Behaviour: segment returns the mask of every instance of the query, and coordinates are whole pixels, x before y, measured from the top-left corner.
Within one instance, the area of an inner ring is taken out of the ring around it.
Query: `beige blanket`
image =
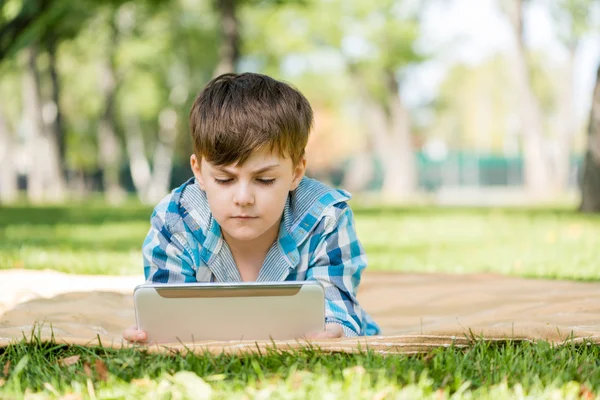
[[[359,294],[360,303],[382,327],[383,335],[377,337],[314,341],[310,343],[299,341],[258,342],[252,341],[219,342],[215,341],[173,346],[152,346],[148,350],[164,352],[184,350],[220,352],[234,352],[265,351],[274,347],[283,350],[305,346],[317,347],[324,351],[353,352],[368,349],[384,353],[410,353],[427,351],[440,346],[467,346],[474,340],[482,338],[488,340],[544,340],[556,343],[588,340],[600,344],[600,283],[590,283],[516,278],[490,274],[463,275],[378,273],[368,272],[364,277]],[[134,286],[142,281],[142,277],[117,277],[77,276],[48,271],[0,270],[0,347],[25,338],[30,340],[33,334],[48,341],[53,333],[55,341],[68,343],[117,347],[126,346],[121,339],[121,331],[135,322],[131,294]]]

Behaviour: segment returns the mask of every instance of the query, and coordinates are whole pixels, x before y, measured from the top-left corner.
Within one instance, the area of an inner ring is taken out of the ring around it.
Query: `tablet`
[[[149,343],[191,343],[203,340],[234,340],[293,339],[324,331],[325,325],[325,302],[324,289],[320,283],[313,281],[291,281],[287,282],[201,283],[173,284],[141,284],[134,289],[134,302],[137,327],[147,333]]]

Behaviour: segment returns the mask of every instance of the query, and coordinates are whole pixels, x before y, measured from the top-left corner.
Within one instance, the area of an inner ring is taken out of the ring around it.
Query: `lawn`
[[[466,350],[446,348],[421,356],[384,356],[367,353],[351,355],[329,355],[310,350],[293,353],[238,356],[156,355],[133,350],[112,350],[38,343],[30,344],[21,343],[0,351],[0,399],[28,397],[111,398],[130,398],[146,396],[157,398],[184,398],[192,392],[196,398],[367,398],[433,398],[596,398],[600,392],[600,346],[587,344],[553,347],[546,343],[513,343],[493,344],[481,342]],[[600,280],[600,217],[578,214],[565,210],[389,208],[379,209],[355,207],[357,228],[370,260],[369,269],[420,272],[494,272],[527,276],[590,280]],[[67,272],[87,274],[141,274],[140,245],[148,228],[151,209],[129,204],[120,208],[98,205],[88,206],[31,208],[25,207],[0,208],[0,268],[51,268]]]
[[[20,397],[24,393],[36,393],[42,396],[71,395],[70,399],[81,398],[188,398],[209,398],[268,399],[272,398],[301,399],[325,398],[330,399],[443,398],[486,398],[491,399],[536,398],[570,399],[580,398],[589,399],[600,390],[600,346],[567,346],[556,348],[547,344],[507,343],[498,346],[480,342],[466,351],[452,348],[438,349],[427,355],[411,356],[404,355],[384,356],[367,353],[351,355],[345,354],[325,354],[309,349],[293,353],[235,356],[190,355],[169,356],[150,354],[132,350],[117,350],[44,344],[16,345],[9,348],[0,357],[3,364],[10,364],[8,378],[1,378],[0,398]]]
[[[357,230],[369,259],[369,269],[408,272],[491,272],[528,276],[590,280],[600,280],[600,216],[583,215],[563,209],[530,210],[514,209],[446,209],[424,208],[398,209],[388,208],[380,209],[355,207]],[[138,274],[142,271],[140,246],[148,229],[151,209],[133,205],[117,208],[97,205],[89,207],[78,206],[67,208],[0,208],[0,269],[15,268],[41,269],[50,268],[65,272],[88,274]]]

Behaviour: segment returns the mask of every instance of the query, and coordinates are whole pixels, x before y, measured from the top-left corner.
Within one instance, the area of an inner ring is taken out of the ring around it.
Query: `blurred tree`
[[[73,4],[65,0],[12,0],[12,11],[1,13],[2,17],[9,16],[14,21],[9,28],[0,30],[1,57],[12,57],[25,47],[40,49],[44,63],[36,60],[26,65],[44,65],[46,75],[26,74],[26,82],[39,82],[38,91],[23,91],[24,118],[31,123],[33,138],[39,137],[40,118],[30,118],[36,112],[40,112],[49,101],[32,101],[33,93],[47,94],[54,104],[44,115],[54,117],[49,130],[55,133],[60,163],[65,164],[64,136],[65,126],[73,130],[71,144],[77,146],[74,152],[89,151],[90,138],[80,133],[97,125],[98,157],[82,157],[71,152],[70,160],[82,166],[96,159],[103,172],[103,185],[109,200],[123,198],[119,180],[123,137],[127,139],[130,168],[135,187],[144,201],[153,201],[168,192],[175,146],[179,130],[185,130],[185,125],[176,121],[185,119],[194,93],[214,73],[216,64],[216,33],[215,4],[208,0],[186,1],[139,0],[134,2],[119,0],[84,1]],[[58,92],[65,84],[69,91],[67,96],[68,120],[65,125]],[[65,71],[70,71],[70,79],[62,83],[57,65],[62,59]],[[32,178],[32,197],[41,197],[35,181],[41,174]],[[88,83],[99,80],[99,89],[94,94]],[[99,64],[99,73],[91,73],[91,64]],[[154,154],[152,164],[145,154],[153,149]],[[62,47],[77,40],[81,45]],[[93,39],[98,46],[88,46]],[[128,130],[133,125],[140,129]],[[30,68],[24,71],[39,72]],[[189,146],[185,152],[189,158]]]
[[[53,6],[57,5],[56,0],[26,0],[18,1],[15,0],[3,2],[0,6],[0,46],[0,62],[10,56],[33,40],[32,38],[39,35],[36,31],[41,30],[48,20],[53,19],[52,14]]]
[[[440,87],[439,96],[435,99],[434,104],[436,115],[430,128],[431,136],[443,138],[449,145],[457,150],[472,150],[483,153],[502,153],[504,149],[510,113],[517,111],[513,106],[515,101],[514,94],[506,88],[513,84],[507,71],[509,62],[508,58],[502,55],[496,55],[475,66],[459,64],[451,68]]]
[[[15,143],[16,138],[10,128],[1,105],[0,103],[0,203],[7,203],[15,201],[17,197],[17,173],[15,163],[15,152],[16,148]]]
[[[41,140],[47,142],[48,156],[39,160],[41,169],[45,174],[36,172],[36,176],[30,176],[37,194],[30,196],[30,200],[40,200],[48,194],[53,200],[60,200],[64,195],[65,186],[64,153],[64,132],[59,104],[59,85],[56,67],[56,47],[61,35],[71,34],[69,23],[58,27],[56,23],[64,14],[65,10],[64,4],[58,4],[54,1],[48,0],[28,0],[18,1],[14,0],[4,4],[2,8],[3,19],[7,19],[0,30],[0,61],[9,56],[22,47],[30,46],[29,53],[30,60],[26,62],[27,70],[36,77],[33,81],[37,88],[25,95],[29,98],[40,96],[41,109],[31,108],[32,112],[45,110],[42,122],[39,126],[40,131],[37,140],[39,145]],[[45,70],[40,69],[37,60],[38,55],[44,51],[48,54],[48,61]],[[42,88],[44,84],[44,73],[48,74],[50,84],[45,94]],[[32,85],[23,87],[33,90]],[[48,164],[43,166],[44,158]],[[31,137],[32,142],[37,141]]]
[[[347,64],[349,73],[362,102],[366,128],[373,147],[383,166],[384,171],[382,193],[387,199],[398,201],[410,198],[415,192],[417,185],[417,175],[410,116],[401,96],[403,69],[424,59],[414,48],[419,32],[419,8],[414,6],[409,2],[387,0],[374,3],[352,2],[343,4],[345,11],[343,29],[339,44]]]
[[[558,190],[565,190],[569,182],[570,158],[573,145],[573,138],[580,127],[575,114],[574,83],[574,67],[577,54],[583,37],[593,31],[598,31],[599,23],[594,18],[594,13],[590,12],[596,2],[592,0],[568,0],[552,1],[546,0],[547,5],[550,9],[558,26],[558,36],[566,49],[567,55],[565,69],[565,79],[560,80],[561,84],[561,94],[557,96],[559,105],[558,116],[559,131],[555,142],[554,163],[556,177],[555,182]]]
[[[52,112],[47,123],[52,135],[55,139],[58,153],[57,156],[61,172],[64,177],[65,171],[64,159],[65,157],[65,133],[63,121],[62,110],[60,104],[60,97],[61,86],[57,69],[57,37],[53,32],[44,38],[45,46],[48,57],[48,65],[47,70],[50,82],[48,99]]]
[[[58,45],[61,40],[74,37],[98,11],[106,7],[117,7],[129,0],[82,0],[75,2],[67,0],[11,0],[0,2],[0,62],[23,48],[35,43],[42,42],[49,43],[54,46]],[[149,5],[167,4],[170,0],[137,0]]]
[[[580,210],[584,212],[600,212],[600,66],[597,72],[596,83],[593,96],[588,128],[588,147],[585,155],[584,166],[582,181],[582,200],[580,206]]]
[[[23,100],[23,114],[28,130],[28,147],[31,159],[37,162],[31,164],[28,171],[27,191],[30,202],[38,202],[47,200],[60,201],[65,195],[65,134],[60,103],[60,84],[56,65],[57,49],[61,41],[76,36],[85,20],[92,14],[95,4],[83,4],[79,2],[74,5],[64,0],[24,0],[9,2],[3,5],[3,16],[9,15],[8,21],[0,31],[0,61],[24,47]],[[41,53],[47,57],[46,68],[40,70],[38,58]],[[46,75],[49,83],[48,89],[44,90]]]
[[[181,1],[155,9],[150,15],[143,7],[126,6],[131,25],[127,32],[122,29],[118,59],[117,71],[122,80],[117,96],[119,113],[126,145],[132,179],[139,198],[146,203],[155,203],[170,190],[172,166],[176,156],[175,149],[182,132],[187,131],[187,116],[196,91],[213,75],[218,63],[217,17],[213,3],[206,1],[195,2]],[[183,163],[188,164],[192,146],[183,147]]]
[[[275,9],[255,7],[251,10],[245,9],[257,23],[244,28],[244,55],[248,64],[272,74],[292,76],[296,81],[303,83],[306,93],[321,99],[329,98],[329,102],[337,106],[350,108],[368,136],[363,151],[373,150],[384,166],[384,196],[397,200],[409,197],[416,188],[416,171],[409,114],[400,95],[404,68],[423,59],[414,48],[418,32],[418,7],[412,7],[410,2],[389,0],[376,2],[348,1],[335,0],[319,2],[288,2]],[[358,157],[362,165],[350,168],[356,170],[367,170],[370,157]],[[344,184],[346,188],[354,187],[358,177],[348,174]],[[337,141],[344,142],[343,132],[339,131]],[[341,82],[345,87],[340,91],[336,86]],[[334,15],[337,23],[330,23]],[[359,179],[365,183],[371,179]]]
[[[219,16],[219,29],[220,33],[219,48],[218,52],[219,56],[219,62],[216,67],[213,76],[217,76],[226,73],[235,72],[237,63],[238,63],[240,54],[239,47],[239,31],[240,29],[237,15],[240,0],[214,0],[216,9]]]
[[[121,169],[123,158],[119,153],[127,151],[133,183],[143,201],[152,201],[168,189],[171,166],[177,156],[187,164],[189,141],[177,154],[175,146],[184,142],[185,120],[195,93],[212,75],[237,68],[239,55],[244,55],[245,68],[272,73],[275,63],[281,71],[290,68],[293,54],[315,61],[332,54],[342,64],[339,71],[327,72],[326,84],[322,81],[323,70],[318,66],[301,74],[319,100],[315,108],[323,108],[323,116],[336,105],[352,118],[356,118],[357,102],[351,98],[360,91],[367,115],[382,123],[369,138],[387,165],[386,191],[393,196],[404,196],[401,192],[414,185],[414,173],[409,118],[399,96],[403,68],[419,59],[412,47],[417,32],[415,18],[407,14],[397,2],[388,1],[380,6],[351,2],[330,2],[235,0],[174,0],[170,2],[155,0],[86,0],[75,3],[65,0],[10,0],[13,9],[0,13],[6,21],[20,21],[0,30],[1,57],[10,57],[38,50],[28,68],[22,70],[27,89],[22,92],[23,115],[35,130],[41,125],[54,136],[58,160],[78,170],[94,171],[97,164],[102,168],[106,191],[119,193],[117,172]],[[240,9],[259,9],[268,14],[282,15],[295,6],[301,15],[287,14],[281,25],[267,17],[264,25],[240,13]],[[341,26],[331,24],[329,17],[341,9],[344,15]],[[37,80],[40,97],[34,101],[31,82]],[[265,31],[258,36],[240,35],[240,31]],[[346,136],[337,150],[353,140]],[[367,52],[361,52],[360,43],[366,43]],[[358,53],[351,43],[359,43]]]
[[[507,15],[511,25],[516,44],[516,49],[514,57],[514,65],[520,108],[521,132],[523,136],[524,178],[526,188],[532,195],[537,197],[547,195],[552,187],[550,173],[550,165],[547,155],[541,106],[534,92],[530,70],[527,61],[527,52],[523,32],[523,24],[524,2],[529,0],[506,0],[502,2],[503,9]]]
[[[120,32],[116,25],[117,10],[111,8],[107,13],[106,23],[107,27],[107,39],[104,44],[101,58],[99,62],[100,68],[99,81],[102,103],[97,131],[98,155],[98,161],[102,172],[103,186],[105,197],[109,203],[118,203],[124,199],[125,191],[120,182],[120,174],[122,163],[122,143],[120,138],[117,134],[117,124],[115,106],[117,89],[119,85],[116,67],[116,53],[118,48]]]
[[[0,64],[0,159],[0,203],[16,201],[18,197],[18,175],[23,169],[23,165],[24,158],[21,153],[22,141],[22,135],[20,110],[21,106],[21,89],[22,85],[20,67],[21,64],[14,58]]]
[[[63,201],[65,194],[65,184],[57,137],[58,135],[55,129],[56,113],[56,105],[52,103],[45,103],[42,94],[42,79],[37,64],[38,51],[36,45],[31,45],[24,50],[24,57],[23,84],[22,88],[23,92],[23,118],[26,128],[28,154],[31,159],[28,168],[27,193],[29,201],[36,203],[46,201]]]

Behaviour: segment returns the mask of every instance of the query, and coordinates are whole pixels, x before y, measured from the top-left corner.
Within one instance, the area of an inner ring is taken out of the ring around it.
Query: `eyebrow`
[[[262,167],[256,170],[252,171],[253,174],[257,174],[265,172],[276,168],[280,166],[279,164],[274,164],[263,167]],[[235,172],[232,171],[223,167],[216,167],[216,169],[229,174],[231,175],[235,175]]]

